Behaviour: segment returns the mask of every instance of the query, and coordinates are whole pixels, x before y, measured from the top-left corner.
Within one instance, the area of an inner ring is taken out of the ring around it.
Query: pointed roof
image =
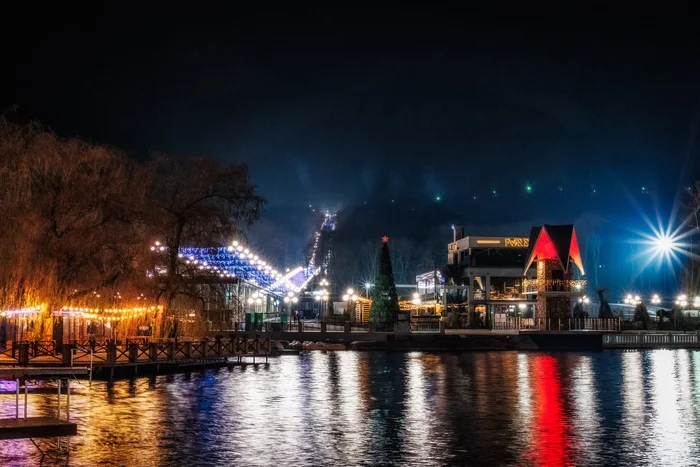
[[[525,273],[535,259],[555,259],[559,261],[564,271],[568,271],[570,261],[574,262],[583,275],[584,271],[577,239],[573,225],[545,225],[531,228],[530,240],[526,257]]]

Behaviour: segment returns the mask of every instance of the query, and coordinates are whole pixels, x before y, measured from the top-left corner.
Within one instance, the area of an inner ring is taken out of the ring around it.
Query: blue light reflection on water
[[[524,465],[541,466],[574,465],[700,465],[700,352],[685,350],[652,350],[635,352],[566,353],[488,352],[454,354],[358,352],[310,352],[297,357],[282,357],[267,366],[225,369],[108,383],[94,381],[91,388],[83,381],[71,401],[73,418],[79,422],[80,436],[72,439],[69,465],[288,465],[292,466],[343,465]],[[0,441],[0,465],[31,465],[39,460],[34,447],[26,440]],[[31,394],[28,415],[51,415],[55,410],[55,395]],[[0,395],[0,412],[3,417],[14,417],[14,394]]]

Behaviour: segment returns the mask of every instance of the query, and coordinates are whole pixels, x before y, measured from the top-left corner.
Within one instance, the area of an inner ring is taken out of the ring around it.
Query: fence
[[[700,336],[698,332],[692,333],[645,333],[605,334],[603,337],[603,348],[651,348],[674,347],[700,347]]]
[[[499,330],[536,331],[620,331],[620,318],[532,318],[508,317],[504,320],[500,320],[493,323],[493,330]]]
[[[125,363],[171,362],[182,360],[223,358],[227,357],[268,355],[271,351],[271,342],[269,338],[224,337],[218,336],[214,338],[199,340],[159,339],[140,338],[121,341],[110,340],[102,341],[91,340],[83,341],[71,341],[57,346],[55,341],[24,341],[13,343],[2,354],[4,360],[11,364],[27,365],[32,364],[58,364],[66,366],[91,362],[95,364],[112,365]]]

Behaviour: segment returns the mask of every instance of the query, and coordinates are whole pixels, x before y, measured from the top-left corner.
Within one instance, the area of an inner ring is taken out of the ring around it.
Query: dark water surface
[[[73,418],[79,422],[79,436],[71,441],[71,457],[61,463],[78,466],[116,465],[151,466],[180,465],[290,466],[399,465],[422,466],[462,465],[585,466],[681,466],[700,465],[700,351],[655,350],[628,352],[571,353],[492,352],[451,354],[359,352],[315,352],[278,358],[268,366],[235,368],[107,383],[95,381],[89,389],[84,381],[71,401]],[[0,441],[0,465],[37,465],[40,456],[28,440]],[[55,395],[30,394],[29,415],[51,414],[55,409]],[[14,416],[14,395],[0,395],[1,416]]]

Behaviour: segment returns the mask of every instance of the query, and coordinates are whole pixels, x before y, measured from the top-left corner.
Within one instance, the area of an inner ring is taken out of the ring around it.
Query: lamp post
[[[413,294],[412,301],[413,304],[416,305],[416,316],[420,315],[419,314],[419,308],[421,304],[420,294],[416,292],[416,293]]]
[[[350,315],[350,321],[354,323],[354,309],[352,305],[353,302],[357,301],[358,297],[355,293],[354,289],[348,288],[346,292],[343,296],[343,300],[347,302],[348,308]]]

